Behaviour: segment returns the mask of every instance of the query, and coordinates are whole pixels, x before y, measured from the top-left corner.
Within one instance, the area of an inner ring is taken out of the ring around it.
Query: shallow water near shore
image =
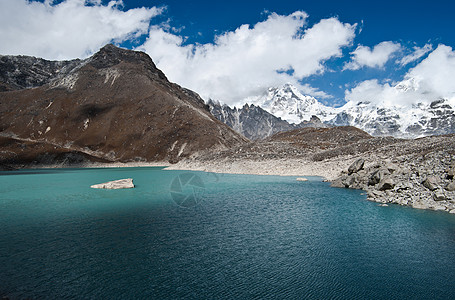
[[[0,172],[0,296],[7,296],[11,299],[102,298],[110,299],[141,298],[167,299],[186,298],[200,299],[241,298],[351,299],[356,298],[391,299],[413,298],[454,299],[455,293],[455,216],[444,212],[424,211],[398,206],[379,207],[376,203],[368,202],[361,191],[331,188],[318,177],[309,177],[307,182],[297,181],[295,177],[236,175],[164,170],[155,167],[147,168],[51,169]],[[136,188],[121,190],[91,190],[90,185],[123,178],[133,178]]]

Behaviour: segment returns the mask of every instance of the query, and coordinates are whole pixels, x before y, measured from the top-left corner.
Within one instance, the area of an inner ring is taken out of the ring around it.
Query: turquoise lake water
[[[0,173],[0,295],[15,299],[64,299],[68,298],[135,299],[284,299],[455,299],[455,216],[443,212],[423,211],[399,206],[379,207],[376,203],[368,202],[361,191],[331,188],[319,178],[309,176],[309,182],[298,182],[295,177],[232,175],[197,172],[167,171],[156,168],[121,168],[117,169],[70,169],[34,170]],[[137,188],[125,190],[92,190],[89,185],[129,177],[133,178]]]

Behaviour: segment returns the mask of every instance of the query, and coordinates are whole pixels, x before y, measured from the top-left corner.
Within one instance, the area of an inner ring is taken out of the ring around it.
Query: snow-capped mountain
[[[284,86],[277,88],[269,88],[266,94],[259,97],[249,99],[254,103],[270,113],[293,124],[298,124],[304,121],[309,121],[312,116],[316,116],[323,121],[328,121],[333,119],[338,112],[336,108],[326,106],[322,104],[313,97],[312,96],[304,95],[294,86],[290,84],[285,84]]]
[[[455,132],[455,118],[454,109],[447,99],[439,99],[428,104],[420,103],[410,106],[412,107],[399,106],[383,107],[367,102],[357,102],[359,103],[348,102],[330,123],[336,126],[351,125],[359,128],[373,135],[378,136],[388,135],[405,138],[413,138],[431,135],[435,135],[446,134]]]
[[[347,125],[354,126],[376,136],[390,135],[395,137],[412,138],[430,135],[446,134],[455,132],[455,103],[446,99],[437,99],[430,103],[418,103],[406,106],[378,104],[367,99],[358,102],[350,101],[340,108],[336,108],[323,105],[313,97],[304,95],[294,86],[287,84],[278,88],[269,88],[265,95],[255,98],[249,98],[248,100],[274,115],[292,124],[297,124],[309,120],[312,116],[316,116],[325,123],[336,126],[343,126]],[[392,87],[399,93],[416,92],[419,88],[419,82],[412,78],[408,78]]]

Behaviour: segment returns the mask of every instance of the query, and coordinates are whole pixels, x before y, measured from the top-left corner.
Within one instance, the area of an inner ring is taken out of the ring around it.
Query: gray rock
[[[331,182],[331,187],[341,188],[345,188],[345,184],[343,183],[344,179],[345,181],[346,175],[342,175],[342,176],[337,178]]]
[[[426,178],[422,183],[425,187],[432,191],[438,189],[438,183],[439,181],[437,177],[435,176],[430,176]]]
[[[445,186],[445,189],[448,191],[455,191],[455,182],[451,182],[449,183]]]
[[[454,179],[455,171],[455,166],[452,165],[452,166],[448,168],[446,172],[448,174],[446,175],[448,180],[449,178],[450,180]]]
[[[357,173],[359,171],[363,169],[365,162],[365,160],[361,158],[360,158],[350,165],[348,169],[348,173],[349,175],[353,173]]]
[[[338,178],[338,179],[333,180],[330,184],[331,187],[338,188],[343,188],[345,187],[341,180],[341,179]]]
[[[368,184],[371,185],[375,185],[382,181],[384,178],[390,175],[390,172],[385,168],[380,168],[380,169],[372,173],[372,174],[369,179]]]
[[[397,184],[395,188],[397,192],[401,192],[407,190],[409,190],[413,188],[413,185],[409,182],[404,182]]]
[[[102,189],[119,189],[134,188],[133,179],[131,178],[127,178],[129,179],[122,179],[108,182],[94,185],[91,186],[91,188]]]
[[[385,178],[379,182],[378,189],[378,190],[383,191],[390,190],[394,188],[395,184],[394,180],[392,178],[388,177]]]
[[[372,190],[368,189],[370,190],[367,190],[367,195],[369,199],[375,199],[384,197],[384,193],[382,191]]]
[[[443,191],[442,190],[438,190],[434,192],[433,197],[435,201],[443,201],[447,200],[447,198]]]
[[[386,165],[387,170],[391,173],[393,173],[399,169],[399,168],[396,164],[390,163]]]
[[[359,171],[356,173],[359,177],[363,177],[362,178],[367,176],[367,172],[363,169]]]
[[[350,175],[346,177],[345,176],[344,180],[342,180],[343,183],[346,188],[353,187],[351,186],[355,185],[356,181],[356,177],[354,175]]]

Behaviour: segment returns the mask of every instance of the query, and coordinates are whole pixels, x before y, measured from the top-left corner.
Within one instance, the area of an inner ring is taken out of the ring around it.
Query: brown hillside
[[[77,151],[81,151],[111,161],[131,161],[135,160],[158,161],[168,160],[175,161],[202,150],[228,147],[243,143],[246,139],[215,119],[209,112],[202,99],[196,94],[168,81],[165,76],[145,53],[121,49],[111,45],[107,45],[89,59],[82,62],[80,66],[64,77],[56,78],[48,84],[36,88],[0,93],[0,135],[5,136],[16,136],[21,139],[48,143]]]

